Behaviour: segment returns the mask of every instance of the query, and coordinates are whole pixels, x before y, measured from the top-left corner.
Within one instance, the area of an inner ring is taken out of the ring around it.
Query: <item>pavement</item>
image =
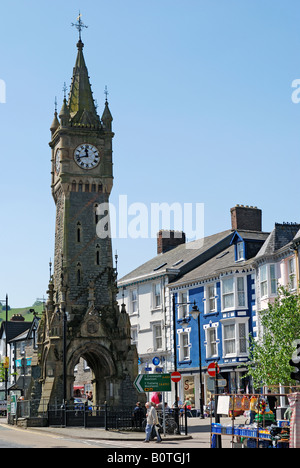
[[[102,428],[65,427],[29,427],[30,431],[36,431],[42,433],[47,433],[58,436],[79,439],[83,439],[103,441],[137,441],[142,442],[145,438],[145,433],[141,432],[114,430],[106,430]],[[162,435],[162,440],[165,442],[175,441],[179,443],[184,441],[193,439],[203,447],[210,448],[210,442],[211,418],[200,419],[199,417],[194,417],[192,418],[188,418],[188,434],[175,435]],[[222,446],[225,448],[230,446],[231,437],[222,437]],[[230,418],[221,418],[221,424],[231,424],[232,422]],[[245,418],[241,417],[235,419],[235,424],[243,424]],[[0,418],[0,425],[7,425],[7,421],[6,418]]]

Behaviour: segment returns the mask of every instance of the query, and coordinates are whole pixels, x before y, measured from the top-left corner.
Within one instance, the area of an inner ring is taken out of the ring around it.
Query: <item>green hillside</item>
[[[30,306],[22,308],[18,308],[12,309],[8,311],[8,320],[10,320],[13,315],[16,314],[21,314],[25,319],[25,321],[31,322],[33,319],[33,314],[29,313],[29,309],[34,309],[36,313],[41,314],[43,310],[43,305],[39,305],[37,306]],[[0,322],[5,321],[5,317],[6,315],[5,310],[0,310]]]

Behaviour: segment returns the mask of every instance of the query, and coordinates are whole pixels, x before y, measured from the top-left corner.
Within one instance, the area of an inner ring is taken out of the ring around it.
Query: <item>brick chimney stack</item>
[[[237,205],[231,209],[231,220],[232,230],[262,231],[262,211],[256,207],[245,205],[247,206],[241,205]]]
[[[157,254],[165,253],[165,252],[169,251],[178,246],[185,243],[186,241],[186,237],[185,233],[181,231],[165,230],[160,230],[157,235]]]

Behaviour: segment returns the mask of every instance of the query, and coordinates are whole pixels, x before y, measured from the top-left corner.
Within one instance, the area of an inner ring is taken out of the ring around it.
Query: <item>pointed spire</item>
[[[70,114],[69,109],[67,103],[66,97],[65,96],[63,103],[62,108],[60,112],[59,117],[61,122],[61,126],[64,127],[68,126],[70,122]]]
[[[54,118],[50,128],[50,130],[52,134],[52,136],[59,127],[60,125],[60,123],[58,119],[57,106],[57,98],[55,98],[55,107]]]
[[[71,86],[68,103],[72,125],[91,125],[100,126],[100,120],[96,108],[92,92],[87,69],[83,53],[83,49],[84,45],[80,38],[77,44],[78,52],[72,78]]]
[[[111,131],[112,126],[111,124],[113,120],[109,107],[109,105],[107,97],[109,93],[108,94],[107,86],[105,86],[105,90],[104,93],[106,97],[105,104],[105,106],[101,119],[106,130]]]

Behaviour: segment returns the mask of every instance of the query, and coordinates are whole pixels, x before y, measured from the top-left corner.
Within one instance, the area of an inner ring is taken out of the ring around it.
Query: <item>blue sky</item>
[[[50,187],[50,127],[53,117],[55,95],[61,108],[64,80],[69,87],[76,56],[77,32],[71,27],[80,9],[88,29],[83,32],[84,51],[94,94],[101,113],[104,105],[104,87],[108,86],[110,108],[114,118],[114,185],[111,202],[117,204],[120,195],[126,195],[129,203],[140,202],[150,207],[151,203],[205,203],[205,235],[230,228],[230,208],[236,204],[255,205],[263,210],[263,230],[270,231],[276,222],[299,222],[300,106],[291,101],[293,79],[300,79],[300,3],[293,0],[145,0],[76,1],[72,0],[44,2],[34,0],[7,2],[1,1],[1,56],[0,79],[6,83],[6,103],[0,103],[0,153],[1,169],[0,198],[1,228],[0,257],[0,300],[8,293],[13,307],[32,305],[37,297],[46,296],[49,275],[48,262],[53,257],[55,209]],[[112,246],[119,256],[118,268],[120,277],[156,254],[156,240],[150,239],[115,239]]]

